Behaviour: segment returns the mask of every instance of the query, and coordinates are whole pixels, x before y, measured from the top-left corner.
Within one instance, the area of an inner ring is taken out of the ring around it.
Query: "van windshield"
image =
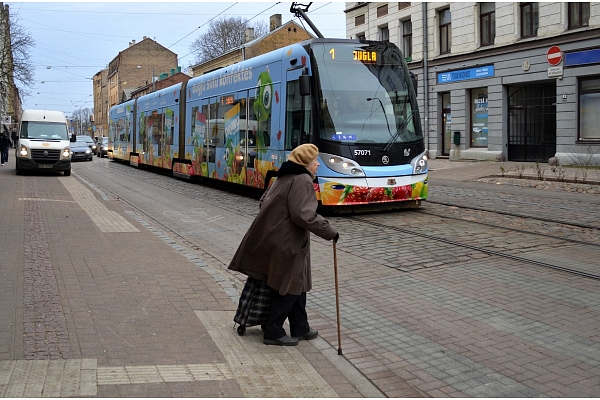
[[[23,121],[21,124],[20,138],[34,139],[67,140],[69,139],[66,124],[58,122],[57,123],[49,122]]]

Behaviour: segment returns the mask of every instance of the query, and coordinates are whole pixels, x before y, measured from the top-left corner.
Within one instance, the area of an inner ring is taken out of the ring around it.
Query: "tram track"
[[[353,216],[349,218],[355,221],[384,229],[415,236],[451,245],[481,252],[493,256],[505,258],[520,262],[537,265],[546,268],[597,280],[600,280],[600,275],[574,269],[560,266],[548,263],[510,254],[488,249],[478,246],[468,244],[432,235],[427,234],[413,230],[407,229],[372,221],[359,217]],[[588,245],[591,243],[586,243],[584,244]]]
[[[428,211],[422,208],[413,210],[418,213],[442,218],[455,220],[500,229],[554,239],[558,236],[545,233],[538,232],[515,228],[497,225],[479,220],[476,221],[468,219]],[[600,233],[600,228],[589,226],[584,226],[577,224],[571,224],[544,218],[538,218],[508,213],[497,212],[488,210],[481,208],[476,208],[464,206],[446,205],[449,207],[456,207],[464,209],[480,211],[498,214],[510,217],[522,218],[528,220],[533,220],[538,221],[576,228],[586,229]],[[591,242],[560,236],[562,240],[572,243],[592,246],[600,248],[600,242]],[[447,205],[443,203],[435,202],[434,204]]]
[[[599,230],[600,232],[600,227],[593,226],[586,224],[575,222],[569,221],[565,221],[542,217],[536,216],[532,216],[527,214],[510,212],[498,210],[490,210],[483,207],[478,207],[470,205],[467,206],[454,203],[432,200],[428,199],[427,203],[459,208],[464,209],[480,211],[491,212],[502,215],[513,217],[518,217],[532,219],[545,222],[558,224],[567,225],[579,228]],[[536,206],[538,204],[532,203],[528,203],[532,206]],[[558,206],[553,208],[559,208]]]
[[[578,270],[524,257],[437,236],[370,220],[365,216],[350,216],[338,217],[374,227],[391,230],[397,232],[416,236],[433,241],[484,253],[491,256],[500,257],[580,276],[593,279],[600,280],[599,274]],[[121,168],[117,167],[119,173],[134,176],[154,185],[170,190],[187,197],[210,202],[221,196],[205,192],[185,190],[178,187],[170,177],[165,177],[170,181],[164,182],[156,179],[156,175],[152,173],[150,179],[138,176],[135,169],[129,171],[130,167]],[[534,231],[501,226],[479,220],[471,221],[467,219],[430,212],[421,209],[411,211],[419,214],[451,219],[467,223],[489,226],[495,229],[517,232],[524,234],[556,239],[558,236]],[[218,200],[215,206],[241,215],[250,216],[249,210],[256,214],[259,210],[253,206],[257,200],[246,196],[227,194],[229,196],[239,198],[237,201],[225,202]],[[596,231],[600,230],[599,228],[578,224],[569,224],[561,221],[544,218],[539,218],[515,213],[491,211],[482,207],[459,206],[437,201],[428,203],[481,211],[519,218],[531,219],[561,225],[569,225],[575,228],[586,228]],[[120,199],[163,228],[180,241],[194,250],[198,250],[198,245],[157,220],[152,216],[140,210],[132,204],[121,197]],[[600,244],[564,237],[559,237],[563,241],[578,245],[592,246],[599,249]],[[216,188],[209,188],[222,195],[228,193]],[[102,185],[101,188],[118,197],[118,195]],[[185,181],[185,188],[194,188],[198,185],[190,185]],[[238,201],[243,198],[248,201]],[[379,214],[372,214],[377,218]]]

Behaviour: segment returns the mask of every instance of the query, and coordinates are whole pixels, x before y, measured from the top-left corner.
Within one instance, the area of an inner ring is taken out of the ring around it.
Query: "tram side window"
[[[286,129],[285,150],[291,150],[299,145],[310,141],[310,101],[309,103],[310,96],[302,97],[299,91],[299,81],[292,81],[287,83],[286,116]],[[305,100],[305,109],[304,122],[302,118],[302,101]]]

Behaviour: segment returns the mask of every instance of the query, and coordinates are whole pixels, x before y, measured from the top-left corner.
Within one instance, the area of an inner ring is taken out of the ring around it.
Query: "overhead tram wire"
[[[179,40],[167,48],[169,48],[173,46],[182,40],[186,37],[190,35],[197,30],[209,23],[216,18],[233,6],[234,5],[232,5],[221,13],[212,18],[204,24]],[[247,22],[250,21],[266,12],[267,11],[281,3],[282,2],[277,2],[260,12],[254,15],[254,16],[247,20]],[[194,53],[194,51],[193,51],[177,58],[181,59],[190,55]],[[168,66],[168,65],[169,64],[158,67],[160,68]],[[237,4],[237,2],[233,4]]]
[[[228,10],[237,4],[239,3],[235,2],[230,6],[229,7],[213,17],[203,24],[185,36],[174,43],[170,46],[167,48],[170,48],[184,39],[203,27],[214,20]]]

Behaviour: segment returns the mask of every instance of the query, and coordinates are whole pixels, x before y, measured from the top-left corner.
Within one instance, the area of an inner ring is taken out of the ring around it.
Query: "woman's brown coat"
[[[267,281],[268,286],[277,290],[282,295],[290,294],[298,295],[311,289],[310,232],[328,240],[334,239],[337,232],[326,219],[316,213],[318,204],[312,182],[312,177],[305,167],[288,161],[282,165],[276,180],[261,199],[262,203],[260,211],[245,235],[229,266],[230,270],[238,271],[252,277]]]

